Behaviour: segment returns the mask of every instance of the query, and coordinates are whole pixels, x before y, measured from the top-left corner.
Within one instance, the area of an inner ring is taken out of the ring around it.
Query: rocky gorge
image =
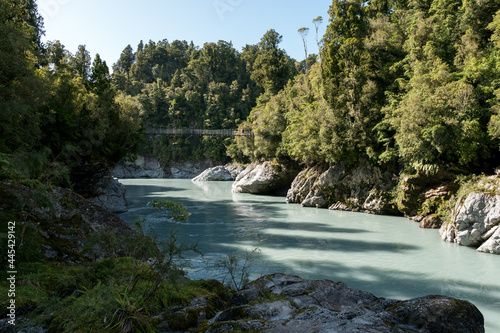
[[[489,176],[473,181],[474,187],[459,185],[456,176],[442,170],[409,174],[401,173],[394,167],[381,167],[362,163],[354,168],[347,168],[343,163],[326,167],[322,166],[309,167],[299,172],[296,168],[273,162],[251,163],[246,168],[238,167],[237,176],[231,175],[226,165],[207,169],[193,181],[221,180],[234,181],[233,192],[240,193],[286,195],[286,202],[300,204],[305,207],[327,208],[331,210],[339,210],[391,215],[403,215],[411,220],[419,223],[422,228],[438,229],[443,240],[456,243],[460,245],[474,247],[481,252],[500,254],[500,175]],[[450,202],[456,202],[453,208],[449,208]],[[452,211],[447,217],[446,210]]]
[[[380,298],[370,293],[350,288],[341,282],[308,280],[284,274],[271,274],[257,279],[239,291],[229,290],[217,281],[204,283],[212,286],[208,296],[192,296],[185,304],[168,307],[153,315],[159,332],[222,332],[241,331],[264,332],[310,332],[316,330],[354,332],[484,332],[484,318],[471,302],[444,296],[429,296],[406,300],[395,300]],[[36,223],[27,227],[26,236],[37,241],[31,251],[43,259],[61,265],[78,265],[89,262],[106,262],[127,253],[135,232],[121,219],[68,190],[55,187],[41,190],[22,185],[2,184],[0,212],[15,212],[15,202],[22,202],[22,216],[12,216],[12,219],[20,221],[28,219]],[[269,162],[242,167],[229,165],[210,168],[195,181],[223,180],[234,181],[233,190],[249,193],[284,193],[288,189],[288,197],[299,202],[322,196],[326,204],[319,201],[308,206],[382,213],[386,198],[378,195],[386,189],[379,178],[383,171],[368,167],[350,172],[343,167],[310,170],[305,173]],[[495,219],[497,208],[495,192],[496,177],[481,185],[482,192],[473,192],[457,204],[457,216],[463,216],[468,211],[477,211],[477,207],[488,208],[478,225],[488,225],[484,232],[492,234],[489,240],[495,240]],[[25,287],[41,291],[51,285],[28,279]],[[461,232],[468,229],[458,225],[447,234],[463,241],[467,238]],[[63,295],[77,301],[81,294],[66,286]],[[488,237],[472,226],[467,234],[476,236],[479,232],[481,240]],[[20,310],[30,308],[34,308],[33,302],[20,303]],[[326,185],[339,186],[339,190],[325,191]],[[397,184],[392,175],[386,172],[385,179]],[[360,186],[348,192],[348,184]],[[412,177],[405,181],[417,183]],[[380,202],[376,206],[370,202]],[[422,186],[427,193],[429,188]],[[480,199],[483,203],[475,204]]]

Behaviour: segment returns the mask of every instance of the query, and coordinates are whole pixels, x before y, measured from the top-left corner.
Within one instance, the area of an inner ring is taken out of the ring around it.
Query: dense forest
[[[443,166],[458,173],[489,172],[499,165],[500,121],[500,3],[492,0],[333,1],[326,33],[318,44],[319,56],[311,55],[301,63],[291,59],[279,45],[283,36],[271,28],[257,45],[247,45],[239,52],[228,42],[206,43],[201,48],[185,41],[141,42],[135,50],[128,44],[111,70],[98,54],[93,58],[82,44],[74,55],[57,41],[42,43],[43,23],[33,0],[13,1],[1,0],[1,32],[0,149],[3,176],[15,174],[61,185],[75,184],[82,190],[122,159],[138,152],[154,154],[164,162],[175,160],[258,161],[278,158],[309,165],[344,162],[353,166],[360,160],[381,164],[388,163],[414,169],[430,169]],[[255,133],[254,137],[227,138],[211,137],[145,137],[143,131],[148,125],[178,128],[239,128]]]
[[[319,44],[320,56],[312,55],[300,63],[290,58],[278,47],[282,37],[274,30],[269,30],[258,45],[247,45],[240,53],[228,42],[207,43],[201,49],[184,41],[140,43],[135,53],[130,45],[125,48],[113,71],[113,85],[120,94],[137,103],[144,122],[150,126],[213,128],[240,128],[254,133],[256,137],[227,138],[166,138],[150,140],[147,150],[166,162],[170,160],[195,159],[258,161],[277,158],[295,161],[304,165],[346,163],[353,166],[361,160],[371,163],[397,165],[404,168],[432,170],[442,166],[455,173],[490,172],[500,164],[499,143],[500,136],[499,97],[500,4],[496,1],[396,1],[333,1],[329,11],[330,16],[326,34]]]
[[[99,179],[107,176],[119,161],[141,154],[156,155],[162,162],[198,160],[249,162],[273,160],[285,164],[322,169],[339,164],[353,168],[364,163],[388,169],[392,179],[385,188],[401,186],[403,173],[442,170],[454,176],[490,173],[500,166],[500,0],[332,0],[325,36],[317,36],[318,55],[306,53],[304,61],[295,61],[280,46],[282,37],[274,28],[267,31],[258,43],[237,51],[229,41],[209,42],[200,47],[186,41],[141,42],[135,49],[128,44],[111,68],[97,54],[93,57],[83,44],[72,54],[59,41],[43,42],[44,26],[35,0],[0,0],[0,227],[0,267],[7,263],[19,270],[16,301],[18,313],[53,331],[76,332],[90,329],[98,332],[153,331],[160,325],[158,313],[176,321],[169,311],[178,311],[195,297],[209,297],[213,315],[231,299],[232,293],[221,284],[183,280],[173,261],[190,247],[179,245],[173,235],[163,248],[154,245],[141,220],[136,220],[136,233],[118,217],[96,207],[80,196],[93,197]],[[152,125],[175,128],[238,129],[255,135],[235,138],[205,137],[149,137],[144,130]],[[174,221],[185,222],[189,213],[178,203],[154,201],[150,205]],[[10,287],[5,270],[0,272],[0,292],[6,296]],[[117,226],[116,231],[82,228],[93,223],[102,226]],[[2,296],[0,302],[4,319],[9,300]],[[186,328],[196,326],[179,320],[168,324]],[[323,20],[319,17],[311,21],[317,25]],[[433,202],[425,209],[435,211]]]
[[[0,0],[0,63],[0,180],[25,178],[37,180],[42,183],[70,186],[82,194],[92,191],[92,184],[100,177],[108,173],[114,165],[128,154],[136,152],[142,139],[139,109],[127,96],[120,94],[113,88],[111,75],[105,62],[97,54],[92,62],[89,52],[82,45],[73,56],[58,42],[42,43],[43,22],[37,11],[36,3],[31,0]]]
[[[240,53],[229,42],[205,43],[201,49],[187,42],[176,40],[170,43],[166,40],[138,44],[136,52],[129,44],[123,51],[118,61],[113,67],[113,83],[116,90],[134,100],[140,108],[142,119],[147,126],[178,128],[236,129],[248,116],[258,101],[267,100],[282,89],[290,79],[305,69],[305,62],[299,63],[292,59],[279,47],[282,37],[272,28],[262,38],[258,45],[246,45]],[[232,157],[243,157],[238,152],[233,138],[195,137],[165,137],[152,138],[144,148],[146,153],[152,153],[165,163],[174,160],[203,160],[228,161],[228,151]],[[309,61],[315,61],[314,55]]]
[[[500,112],[500,3],[496,1],[458,1],[454,0],[394,1],[334,1],[329,11],[330,18],[319,62],[310,71],[297,77],[266,103],[255,107],[243,126],[254,131],[256,138],[241,138],[238,142],[239,149],[253,160],[290,157],[304,165],[345,162],[352,165],[361,160],[383,164],[387,163],[396,164],[406,168],[431,170],[441,166],[459,173],[488,172],[499,165]]]

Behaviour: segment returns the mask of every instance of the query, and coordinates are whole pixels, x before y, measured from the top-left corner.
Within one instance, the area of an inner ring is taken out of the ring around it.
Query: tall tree
[[[85,45],[79,45],[78,50],[72,60],[72,66],[75,70],[77,75],[81,77],[84,82],[87,83],[90,77],[91,61],[91,57],[89,51],[87,51]]]
[[[36,4],[32,1],[22,1],[0,0],[0,131],[0,152],[12,152],[21,147],[27,148],[38,145],[41,134],[38,127],[39,117],[37,109],[43,102],[45,98],[45,91],[43,77],[37,68],[37,62],[38,48],[41,43],[39,39],[43,31],[42,23],[36,11]]]
[[[252,73],[252,79],[267,92],[272,95],[276,94],[279,91],[285,86],[289,79],[293,77],[293,73],[289,61],[289,59],[284,50],[280,49],[279,46],[283,37],[273,29],[271,29],[265,33],[260,42],[258,54],[254,64],[254,70]]]
[[[303,27],[299,29],[298,32],[301,36],[303,43],[305,55],[305,58],[303,59],[307,59],[308,55],[307,48],[307,37],[309,32],[309,28],[305,27]]]
[[[117,72],[119,72],[123,74],[124,74],[128,79],[130,70],[135,60],[135,55],[133,49],[130,44],[122,51],[122,52],[119,59],[115,65],[113,66],[113,70]]]
[[[321,50],[319,38],[319,28],[320,26],[323,22],[323,18],[322,16],[318,16],[312,21],[315,26],[316,36],[316,43],[318,47],[318,52],[321,53]]]

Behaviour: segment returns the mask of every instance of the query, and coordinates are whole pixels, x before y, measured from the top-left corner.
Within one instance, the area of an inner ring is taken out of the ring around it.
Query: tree
[[[323,23],[323,19],[322,16],[318,16],[312,21],[315,26],[316,36],[316,41],[318,48],[319,53],[321,53],[321,50],[319,38],[319,28],[322,23]]]
[[[79,45],[78,50],[75,55],[72,59],[72,66],[78,76],[82,78],[83,82],[87,83],[90,77],[91,59],[90,53],[86,49],[86,45]]]
[[[274,95],[285,86],[289,79],[293,77],[292,66],[290,66],[289,59],[285,52],[278,47],[282,40],[282,36],[273,29],[271,29],[260,39],[258,54],[254,64],[254,70],[252,73],[251,78],[269,94]]]
[[[37,109],[45,102],[45,76],[38,68],[38,48],[41,43],[39,38],[43,30],[41,19],[36,12],[36,4],[32,1],[14,2],[10,0],[0,0],[0,111],[0,152],[11,153],[19,149],[30,149],[37,146],[42,134],[38,126],[39,116]]]
[[[303,43],[305,54],[305,58],[303,59],[307,59],[308,58],[307,45],[307,36],[309,32],[309,28],[303,27],[299,29],[298,32],[301,36]]]
[[[122,74],[126,76],[127,80],[129,77],[129,73],[132,66],[135,60],[135,55],[132,48],[130,44],[122,51],[122,52],[119,59],[115,65],[113,67],[114,72],[117,72]]]

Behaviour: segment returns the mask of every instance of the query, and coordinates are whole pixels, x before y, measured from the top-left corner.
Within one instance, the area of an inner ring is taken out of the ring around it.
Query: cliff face
[[[19,184],[0,183],[0,211],[3,219],[16,222],[19,238],[25,237],[25,245],[31,248],[20,248],[27,255],[34,256],[51,261],[74,263],[117,256],[127,252],[128,240],[137,233],[122,219],[67,189],[55,187],[45,189],[41,189]]]
[[[214,166],[214,162],[207,160],[208,161],[192,162],[173,162],[168,165],[163,165],[157,158],[150,156],[139,156],[134,162],[124,161],[116,166],[112,173],[113,176],[119,178],[162,178],[185,179],[190,179],[198,175],[206,169]]]
[[[452,213],[451,220],[443,225],[440,230],[441,238],[446,241],[453,242],[465,246],[476,247],[477,251],[489,253],[500,254],[500,178],[497,176],[486,177],[479,181],[471,191],[465,191],[458,199]]]
[[[342,163],[325,169],[320,167],[315,167],[309,168],[303,171],[295,178],[287,195],[287,202],[292,203],[299,203],[303,206],[310,207],[327,208],[335,210],[343,210],[360,211],[379,214],[397,214],[398,212],[392,203],[389,194],[391,188],[395,186],[397,179],[394,179],[394,173],[389,170],[383,170],[376,166],[364,165],[351,169],[347,169]]]

